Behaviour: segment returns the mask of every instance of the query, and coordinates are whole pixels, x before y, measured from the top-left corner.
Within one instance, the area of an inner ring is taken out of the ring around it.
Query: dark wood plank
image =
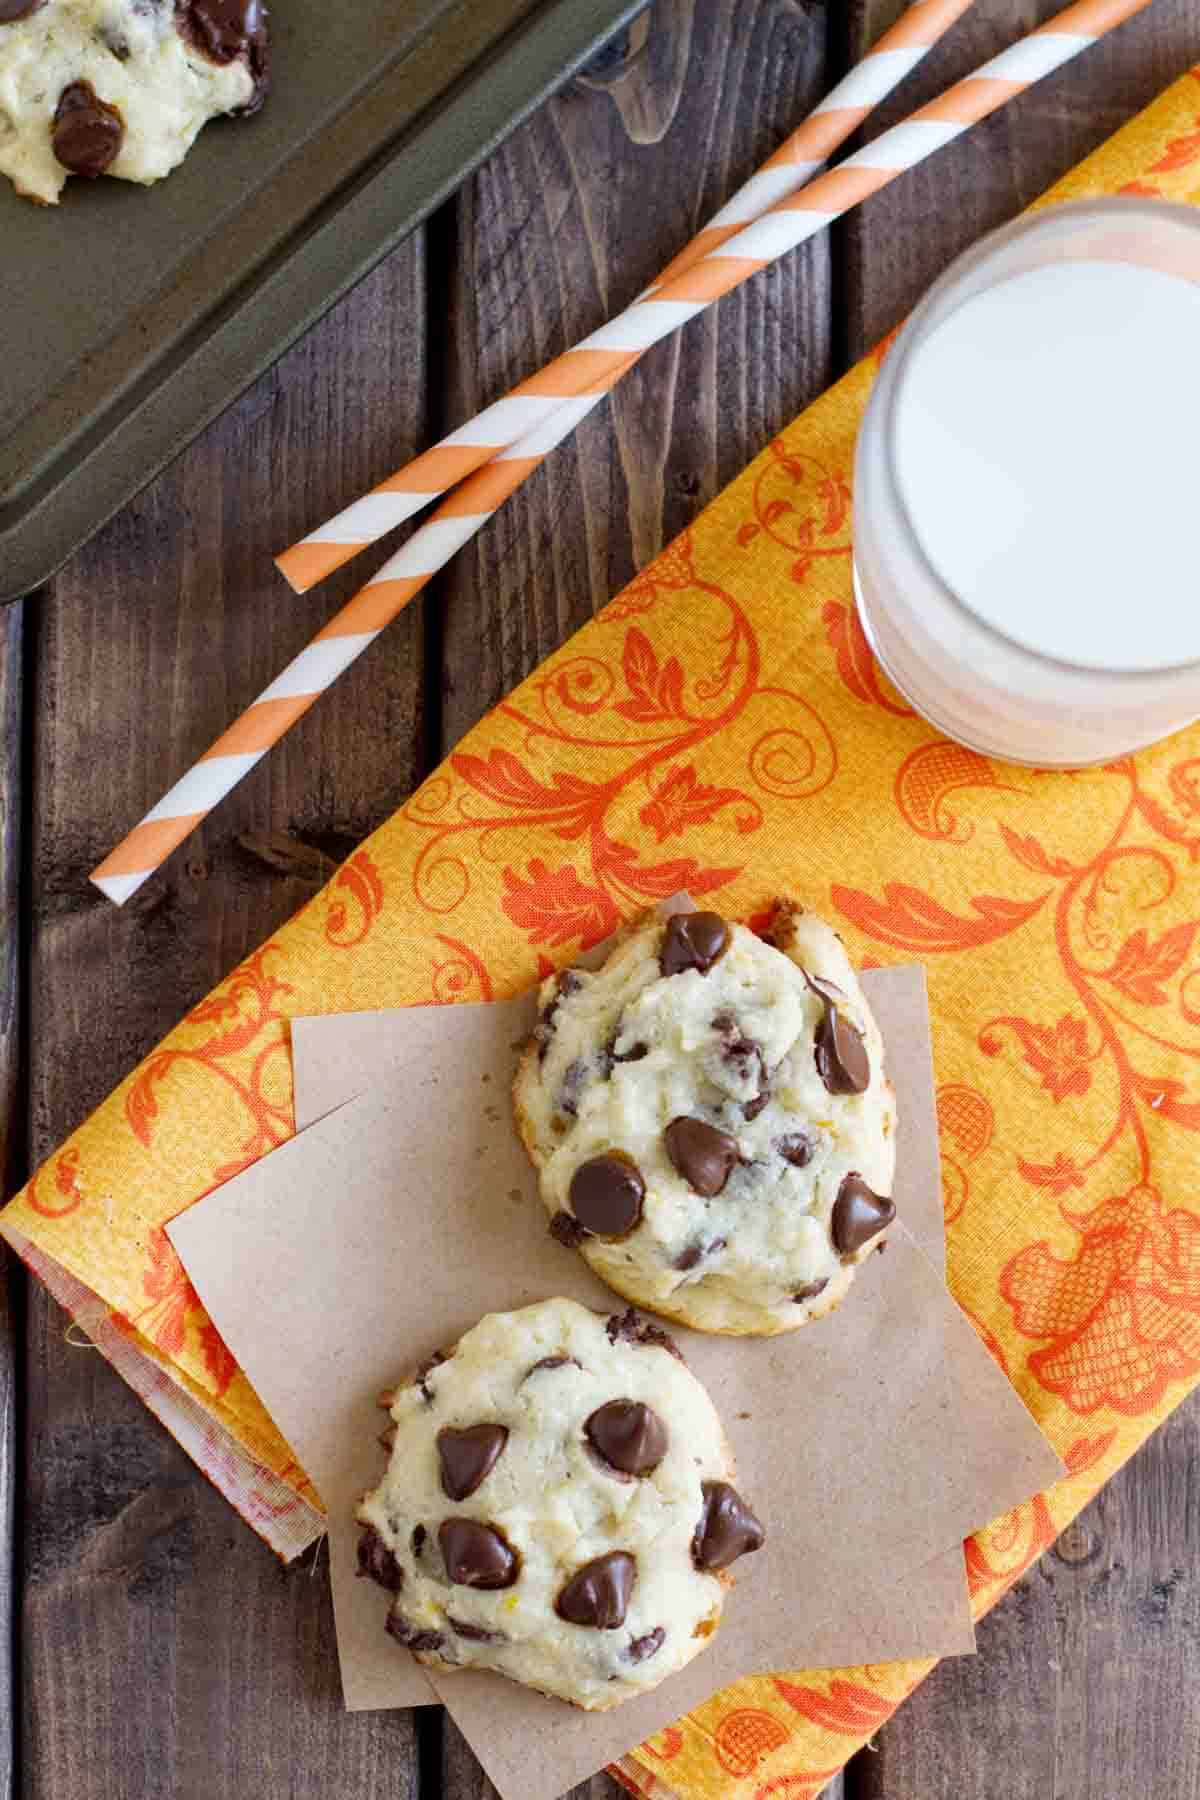
[[[1161,1800],[1195,1800],[1200,1793],[1200,1600],[1195,1493],[1200,1454],[1200,1397],[1193,1396],[981,1627],[979,1657],[944,1663],[850,1768],[847,1789],[854,1800],[928,1800],[931,1794],[994,1800],[1000,1780],[1006,1800],[1147,1793]],[[931,279],[980,234],[1008,219],[1200,57],[1200,16],[1191,0],[1158,0],[1145,14],[854,214],[844,228],[848,349],[858,356],[903,317]],[[880,125],[902,115],[1032,26],[1059,10],[1055,0],[1039,0],[1014,11],[1006,0],[982,0],[879,116]],[[901,9],[900,0],[851,0],[852,48],[858,53]]]
[[[25,608],[20,604],[0,612],[0,1192],[7,1193],[15,1177],[23,1134],[22,1097],[19,1076],[21,1053],[21,893],[23,717],[22,674]],[[20,1351],[14,1314],[22,1283],[20,1269],[6,1251],[0,1257],[0,1800],[11,1800],[17,1789],[15,1762],[14,1582],[17,1542],[16,1412],[20,1370]]]
[[[193,1002],[317,888],[329,856],[347,848],[396,806],[423,772],[422,619],[417,607],[392,628],[125,910],[116,910],[86,885],[87,870],[304,642],[365,572],[355,568],[301,600],[273,572],[269,554],[381,476],[424,436],[425,262],[419,238],[395,254],[70,564],[28,621],[34,640],[30,1150],[40,1160]],[[279,1795],[413,1800],[418,1768],[411,1715],[343,1713],[326,1576],[283,1570],[99,1357],[64,1340],[65,1318],[34,1284],[29,1303],[23,1623],[24,1792],[32,1800],[275,1800]]]
[[[631,300],[811,106],[824,87],[826,8],[771,0],[658,0],[631,39],[630,54],[551,101],[480,171],[461,196],[446,405],[446,423],[459,423]],[[444,583],[444,746],[448,746],[655,554],[831,376],[829,245],[820,241],[751,283],[649,355],[448,569]]]

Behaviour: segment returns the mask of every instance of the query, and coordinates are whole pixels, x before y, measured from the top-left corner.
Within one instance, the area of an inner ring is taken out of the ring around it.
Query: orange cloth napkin
[[[1200,949],[1195,867],[1200,851],[1200,727],[1100,770],[1057,776],[1008,767],[939,739],[880,677],[855,620],[850,587],[850,479],[854,434],[881,352],[865,361],[764,452],[685,535],[487,719],[302,912],[189,1015],[5,1209],[0,1227],[260,1530],[285,1551],[312,1535],[314,1494],[196,1301],[161,1227],[165,1221],[292,1133],[289,1015],[506,996],[608,934],[622,917],[683,886],[743,918],[790,891],[832,918],[863,961],[923,960],[932,992],[951,1288],[1069,1465],[1067,1479],[967,1543],[967,1572],[977,1614],[986,1611],[1188,1391],[1200,1374]],[[635,1792],[710,1800],[808,1800],[875,1731],[932,1666],[920,1663],[759,1677],[722,1693],[625,1760],[619,1774]],[[1052,193],[1055,200],[1126,190],[1200,203],[1200,70],[1191,72]]]

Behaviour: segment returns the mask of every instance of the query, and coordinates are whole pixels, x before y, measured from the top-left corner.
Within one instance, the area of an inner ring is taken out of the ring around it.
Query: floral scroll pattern
[[[898,883],[886,884],[882,903],[863,891],[834,887],[834,904],[864,932],[880,941],[927,955],[954,952],[1030,928],[1034,919],[1046,919],[1073,1004],[1055,1018],[998,1013],[979,1028],[978,1047],[986,1058],[1016,1058],[1056,1108],[1103,1090],[1107,1127],[1084,1155],[1069,1141],[1040,1158],[1015,1152],[1015,1168],[1028,1185],[1059,1197],[1060,1218],[1079,1237],[1075,1253],[1063,1259],[1045,1239],[1025,1246],[1003,1268],[998,1286],[1020,1333],[1049,1341],[1028,1356],[1028,1368],[1042,1386],[1080,1416],[1105,1408],[1133,1417],[1159,1406],[1171,1384],[1200,1374],[1200,1217],[1166,1203],[1154,1181],[1149,1119],[1200,1132],[1200,964],[1195,962],[1200,912],[1174,916],[1193,889],[1181,878],[1200,858],[1200,763],[1185,755],[1152,781],[1127,757],[1104,771],[1123,793],[1108,830],[1086,855],[1052,852],[1034,835],[999,821],[998,838],[1012,866],[1035,879],[1036,894],[976,895],[969,900],[974,917],[953,912],[932,895]],[[955,1218],[965,1202],[967,1182],[960,1160],[947,1161],[947,1213]],[[1116,1184],[1091,1210],[1068,1207],[1065,1196],[1109,1179]],[[921,814],[937,828],[940,801],[951,785],[943,773]],[[943,812],[937,836],[961,844],[972,831]],[[952,784],[999,789],[983,758],[970,780]],[[1126,926],[1130,915],[1154,915],[1167,907],[1164,923]],[[897,779],[897,806],[912,818],[907,783]]]
[[[591,946],[609,935],[624,915],[686,887],[696,898],[717,891],[742,873],[744,862],[684,853],[683,846],[712,826],[714,839],[750,839],[763,828],[766,799],[804,802],[832,781],[838,761],[829,729],[806,698],[765,681],[760,640],[748,613],[728,589],[698,573],[690,540],[685,537],[601,615],[598,625],[613,644],[613,656],[565,653],[497,711],[511,729],[512,746],[497,745],[485,756],[461,750],[413,799],[403,816],[427,835],[411,875],[414,898],[432,915],[452,914],[468,896],[477,863],[501,862],[501,909],[532,946],[549,950]],[[698,599],[695,655],[663,654],[636,619],[681,590]],[[709,778],[706,757],[727,758],[726,745],[735,729],[744,745],[741,784]],[[764,699],[787,702],[788,721],[757,730],[754,719]],[[558,854],[519,855],[510,850],[535,832],[564,848]]]
[[[159,1114],[157,1091],[181,1066],[188,1066],[225,1085],[245,1113],[247,1132],[238,1158],[212,1171],[212,1186],[230,1178],[292,1134],[290,1095],[280,1100],[272,1094],[272,1077],[278,1063],[290,1074],[289,1052],[283,1028],[283,1001],[293,990],[267,967],[278,951],[270,942],[249,958],[225,983],[187,1015],[181,1033],[188,1043],[171,1043],[142,1064],[125,1097],[125,1115],[134,1135],[147,1147],[151,1144]]]

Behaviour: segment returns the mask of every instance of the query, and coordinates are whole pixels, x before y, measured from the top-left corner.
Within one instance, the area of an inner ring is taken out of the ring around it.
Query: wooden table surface
[[[955,253],[1030,200],[1200,56],[1199,0],[1158,0],[1137,20],[653,353],[427,593],[407,611],[122,912],[89,888],[86,873],[362,579],[365,560],[302,599],[285,591],[269,556],[628,301],[900,9],[900,0],[659,0],[621,41],[515,135],[425,230],[393,254],[74,560],[45,592],[0,614],[0,1158],[9,1186],[46,1156],[193,1002],[293,912],[479,717],[698,513],[772,435],[899,318]],[[283,1570],[99,1357],[66,1338],[64,1314],[10,1264],[1,1314],[0,1467],[6,1549],[0,1569],[0,1651],[12,1699],[0,1745],[0,1800],[433,1800],[480,1800],[494,1792],[440,1712],[346,1716],[341,1709],[325,1572]],[[844,1793],[865,1800],[1196,1800],[1200,1795],[1200,1394],[1182,1408],[981,1628],[979,1657],[944,1664],[846,1773]],[[1056,10],[1057,0],[978,0],[970,16],[884,110],[890,121]],[[578,1793],[616,1795],[603,1775]]]

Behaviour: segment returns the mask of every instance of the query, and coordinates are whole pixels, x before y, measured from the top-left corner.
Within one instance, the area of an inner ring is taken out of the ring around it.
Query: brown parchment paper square
[[[529,1167],[510,1124],[508,1087],[516,1048],[530,1017],[525,1003],[407,1009],[392,1016],[405,1041],[391,1073],[175,1220],[169,1232],[210,1314],[321,1491],[330,1511],[332,1576],[346,1704],[354,1708],[419,1703],[421,1676],[382,1632],[386,1598],[354,1578],[354,1500],[382,1471],[376,1393],[486,1312],[562,1293],[606,1310],[618,1304],[579,1258],[549,1239]],[[449,1676],[442,1693],[502,1793],[529,1799],[557,1794],[739,1676],[760,1670],[881,1659],[873,1593],[892,1594],[898,1569],[919,1567],[1057,1476],[1061,1466],[910,1235],[901,1229],[865,1268],[838,1314],[786,1339],[739,1341],[677,1333],[683,1351],[714,1397],[739,1458],[739,1480],[770,1530],[769,1548],[747,1562],[712,1648],[658,1690],[607,1715],[584,1715],[485,1675]],[[904,1113],[920,1116],[912,1079],[929,1083],[928,1062],[904,1051],[900,1030],[925,1014],[920,972],[890,971],[886,988],[872,993]],[[971,1647],[964,1610],[951,1620],[931,1618],[914,1593],[908,1615],[892,1622],[890,1654],[945,1654]],[[895,1191],[902,1218],[937,1189],[936,1139],[907,1148]],[[292,1047],[306,1107],[323,1108],[307,1069],[314,1042],[343,1021],[298,1022]]]
[[[922,1566],[895,1570],[888,1585],[873,1585],[859,1600],[861,1610],[832,1618],[814,1634],[813,1667],[896,1660],[921,1653],[941,1656],[967,1653],[975,1646],[961,1547],[956,1545]],[[401,1011],[383,1010],[293,1020],[294,1100],[297,1131],[377,1082],[396,1078],[410,1052],[411,1028]],[[922,968],[875,969],[864,976],[875,1006],[889,1021],[892,1054],[905,1061],[905,1110],[898,1129],[898,1161],[906,1163],[920,1145],[935,1142],[937,1128],[930,1038]],[[918,1184],[907,1199],[905,1223],[925,1255],[945,1275],[944,1217],[939,1181]],[[968,1384],[985,1353],[980,1342],[955,1335],[946,1350],[965,1364],[961,1376]],[[530,1027],[537,1007],[533,994],[513,1004],[520,1034]],[[922,1004],[909,1003],[919,982]],[[674,910],[679,897],[659,910]],[[593,958],[602,961],[606,945]]]

